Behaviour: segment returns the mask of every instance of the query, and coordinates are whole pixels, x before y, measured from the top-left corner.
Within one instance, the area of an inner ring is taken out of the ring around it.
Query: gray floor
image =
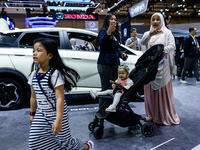
[[[70,113],[70,119],[72,135],[79,138],[83,141],[90,139],[94,141],[95,145],[95,150],[162,150],[200,150],[200,131],[199,127],[200,121],[200,85],[196,85],[195,82],[196,82],[194,78],[187,78],[188,84],[186,85],[180,84],[179,79],[173,79],[174,94],[176,109],[181,121],[181,125],[165,126],[160,126],[156,125],[156,131],[154,136],[150,137],[145,137],[142,135],[140,130],[132,130],[132,133],[128,132],[128,128],[124,128],[114,125],[107,121],[105,121],[105,125],[103,138],[99,140],[96,140],[93,135],[88,129],[88,125],[94,118],[95,113],[98,108],[98,104],[83,105],[73,106],[69,106]],[[0,150],[28,150],[29,122],[29,111],[28,107],[23,109],[16,110],[10,111],[0,111]],[[143,102],[137,103],[131,103],[133,111],[141,115],[145,115],[144,104]]]

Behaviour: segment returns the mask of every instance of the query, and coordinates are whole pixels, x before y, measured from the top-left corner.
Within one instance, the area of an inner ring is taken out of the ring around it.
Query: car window
[[[68,35],[67,33],[70,42],[71,48],[72,50],[76,50],[91,51],[96,51],[95,46],[94,48],[93,41],[94,41],[96,37],[91,36],[89,35],[78,33],[68,32]]]
[[[15,32],[17,33],[12,33],[4,34],[0,33],[0,47],[12,47],[13,45],[13,44],[19,36],[21,33],[22,32]]]
[[[50,38],[56,41],[58,45],[58,48],[60,48],[60,45],[59,32],[36,32],[32,33],[27,33],[23,36],[19,42],[19,47],[24,48],[32,48],[34,39],[39,38]]]

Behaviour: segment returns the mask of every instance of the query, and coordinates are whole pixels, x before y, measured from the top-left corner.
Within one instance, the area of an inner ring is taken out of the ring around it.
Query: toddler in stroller
[[[99,96],[105,96],[107,95],[114,96],[113,101],[113,102],[109,107],[105,109],[105,111],[110,112],[116,112],[116,108],[118,104],[123,93],[127,90],[133,85],[133,81],[128,77],[129,73],[129,67],[125,64],[118,67],[118,79],[115,81],[110,80],[110,81],[112,84],[113,89],[109,89],[105,91],[98,92],[94,91],[90,91],[90,95],[95,99]]]
[[[155,131],[155,127],[153,123],[149,122],[144,124],[141,123],[141,119],[145,118],[141,116],[133,112],[133,111],[129,105],[130,102],[136,102],[137,100],[137,93],[142,89],[144,85],[154,80],[157,72],[158,64],[163,57],[163,55],[164,45],[159,44],[152,47],[148,50],[140,57],[135,65],[135,68],[130,72],[129,77],[133,82],[135,84],[128,89],[123,92],[125,93],[121,95],[119,104],[118,104],[116,108],[116,112],[109,112],[104,110],[110,105],[112,98],[111,96],[98,96],[100,102],[99,110],[96,112],[94,121],[90,122],[88,126],[89,130],[94,133],[93,134],[96,139],[100,139],[103,136],[104,120],[105,119],[110,122],[114,124],[118,125],[122,127],[127,127],[139,125],[141,127],[141,131],[144,136],[151,136],[153,135]]]

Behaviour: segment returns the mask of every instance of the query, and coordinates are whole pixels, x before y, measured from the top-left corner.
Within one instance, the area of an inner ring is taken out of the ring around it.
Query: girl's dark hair
[[[50,39],[43,38],[39,38],[34,40],[33,45],[38,42],[42,44],[47,52],[47,54],[51,53],[53,56],[50,60],[50,62],[49,62],[51,69],[52,67],[54,71],[56,69],[60,72],[63,79],[65,83],[64,85],[65,89],[67,92],[72,90],[72,88],[77,86],[77,82],[80,77],[78,73],[73,69],[66,66],[63,62],[58,52],[58,48],[57,44],[54,40]],[[32,71],[40,67],[38,65],[33,62],[31,70]],[[50,75],[49,82],[49,86],[52,90],[53,88],[53,87],[50,81],[51,81],[51,77]]]

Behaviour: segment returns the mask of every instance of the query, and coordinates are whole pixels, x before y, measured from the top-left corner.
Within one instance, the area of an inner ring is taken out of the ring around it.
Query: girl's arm
[[[35,111],[36,113],[37,104],[35,92],[32,86],[31,87],[31,92],[30,105],[30,124],[31,126],[34,117]]]
[[[52,127],[53,133],[54,134],[58,134],[62,129],[62,122],[64,107],[64,85],[60,85],[60,86],[54,88],[57,102],[56,111],[57,111],[56,114],[56,119]]]

